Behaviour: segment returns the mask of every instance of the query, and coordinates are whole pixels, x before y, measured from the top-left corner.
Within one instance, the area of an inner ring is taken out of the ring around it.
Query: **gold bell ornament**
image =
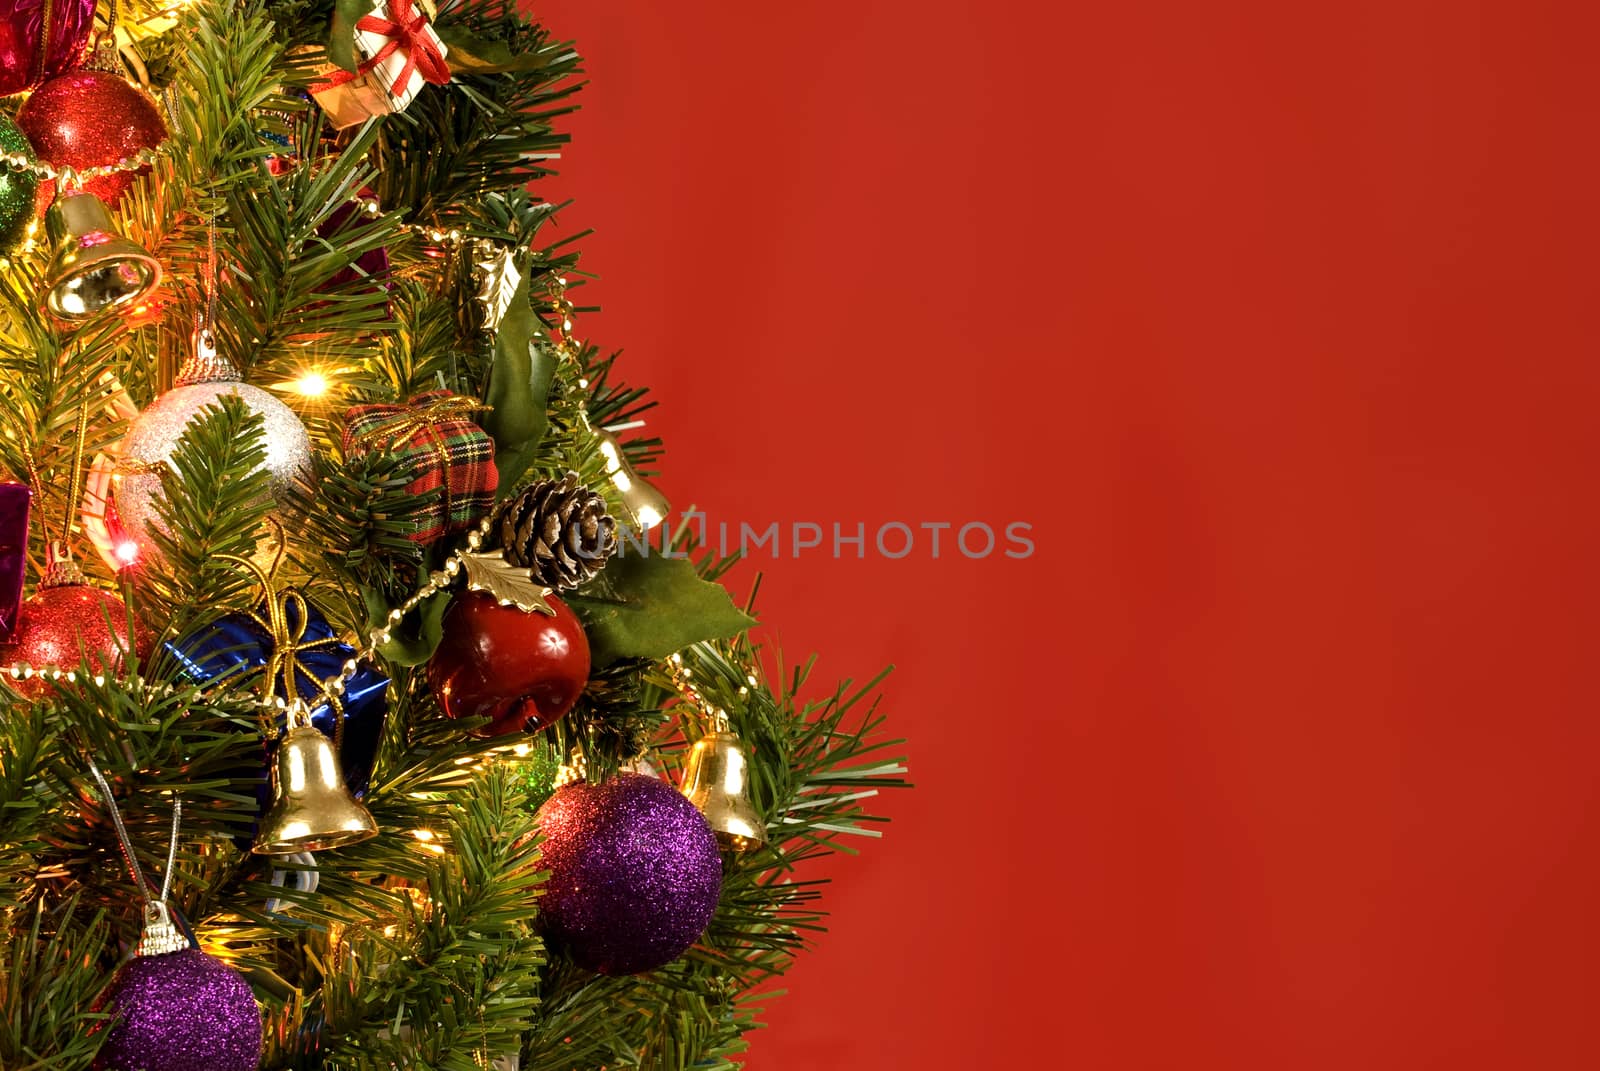
[[[607,473],[618,493],[622,507],[631,525],[639,531],[648,531],[666,517],[671,507],[665,496],[655,487],[636,473],[628,462],[618,439],[610,431],[600,428],[594,430],[600,441],[600,450],[606,461]]]
[[[54,249],[46,274],[45,307],[53,316],[70,323],[86,320],[108,307],[129,305],[150,294],[162,280],[162,266],[143,247],[119,234],[104,203],[93,193],[71,192],[58,197],[47,212],[46,227]]]
[[[379,831],[372,814],[348,791],[333,742],[312,724],[309,708],[298,698],[290,706],[287,731],[279,742],[272,776],[273,803],[263,820],[251,850],[258,855],[286,855],[323,850],[360,843],[376,836]]]
[[[739,737],[720,725],[716,730],[701,738],[692,748],[686,763],[682,792],[704,816],[723,847],[742,852],[758,849],[768,841],[765,826],[749,797],[748,763]]]

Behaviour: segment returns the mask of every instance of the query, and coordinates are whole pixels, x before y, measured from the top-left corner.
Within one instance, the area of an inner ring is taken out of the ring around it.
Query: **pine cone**
[[[501,508],[499,534],[505,560],[515,566],[529,569],[534,580],[550,588],[561,590],[579,586],[600,570],[617,547],[616,520],[607,513],[603,497],[578,484],[578,474],[570,472],[560,481],[542,481],[521,492]]]

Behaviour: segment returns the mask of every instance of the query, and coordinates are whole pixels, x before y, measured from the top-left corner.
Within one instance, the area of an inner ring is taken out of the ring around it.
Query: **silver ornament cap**
[[[179,387],[212,382],[241,382],[242,378],[235,365],[218,351],[214,329],[202,322],[198,324],[191,337],[191,346],[175,380],[175,385]]]
[[[151,901],[145,905],[145,919],[141,938],[136,954],[141,957],[163,955],[186,950],[191,946],[189,940],[173,922],[167,904],[161,901]]]

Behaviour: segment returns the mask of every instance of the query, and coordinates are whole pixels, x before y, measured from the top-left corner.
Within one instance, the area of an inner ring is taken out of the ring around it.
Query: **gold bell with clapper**
[[[724,718],[718,718],[714,730],[703,737],[693,747],[686,762],[682,792],[701,813],[723,847],[742,852],[756,850],[768,842],[765,825],[750,799],[748,762],[739,737],[730,730]]]
[[[253,575],[262,591],[264,616],[256,618],[271,637],[272,655],[263,668],[263,699],[285,711],[285,732],[277,741],[271,773],[272,804],[263,817],[251,849],[254,854],[274,856],[294,855],[356,844],[376,837],[380,829],[369,810],[353,796],[345,780],[335,742],[314,726],[311,707],[298,694],[295,679],[301,669],[294,653],[300,648],[289,624],[289,607],[299,596],[280,596],[274,579],[287,551],[281,526],[272,520],[277,546],[270,567],[264,568],[252,559],[230,554],[216,555]],[[324,685],[326,698],[339,711],[338,694],[342,694],[342,679]],[[275,696],[280,678],[288,700]],[[302,604],[298,617],[305,621],[305,610]]]
[[[55,201],[46,214],[47,232],[55,248],[45,274],[44,306],[53,316],[68,323],[86,320],[106,308],[131,305],[150,294],[162,281],[162,265],[141,246],[118,233],[105,204],[91,192],[66,192]]]
[[[281,855],[324,850],[363,842],[377,835],[379,829],[372,815],[348,790],[332,740],[312,725],[310,712],[303,701],[297,699],[290,705],[287,731],[279,742],[272,777],[273,804],[263,819],[251,850],[258,855]]]

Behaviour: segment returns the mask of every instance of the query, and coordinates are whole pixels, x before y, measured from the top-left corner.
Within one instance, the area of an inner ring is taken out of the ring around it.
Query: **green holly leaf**
[[[441,641],[443,633],[442,619],[451,601],[449,593],[440,593],[424,601],[396,627],[391,628],[391,642],[380,647],[378,652],[390,663],[401,666],[416,666],[428,661]],[[383,594],[375,589],[362,586],[361,593],[367,612],[370,627],[377,628],[386,621],[389,608]]]
[[[510,494],[531,465],[548,425],[547,404],[555,367],[553,356],[543,347],[534,344],[535,317],[528,299],[529,277],[525,272],[500,324],[496,338],[494,359],[485,401],[492,407],[481,424],[495,442],[500,498]]]
[[[328,60],[343,70],[353,73],[357,71],[358,62],[355,51],[356,23],[371,12],[373,5],[370,0],[336,0],[327,48]]]
[[[680,558],[668,558],[659,553],[616,555],[590,586],[565,598],[584,623],[591,650],[592,665],[598,669],[628,656],[658,660],[697,642],[731,637],[755,625],[755,620],[736,607],[724,587],[701,578],[690,561]]]

